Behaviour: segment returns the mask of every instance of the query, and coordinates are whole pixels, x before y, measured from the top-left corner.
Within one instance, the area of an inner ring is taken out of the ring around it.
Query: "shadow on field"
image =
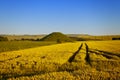
[[[24,77],[28,77],[36,75],[40,75],[52,72],[58,72],[58,67],[59,69],[60,64],[56,63],[43,63],[38,67],[40,68],[35,68],[37,67],[37,63],[33,65],[32,64],[32,68],[26,68],[24,67],[22,68],[20,73],[7,73],[3,74],[5,73],[0,73],[0,80],[8,80],[10,78],[15,78]],[[13,71],[14,71],[14,70],[13,69]],[[2,77],[1,78],[1,76],[2,76]]]

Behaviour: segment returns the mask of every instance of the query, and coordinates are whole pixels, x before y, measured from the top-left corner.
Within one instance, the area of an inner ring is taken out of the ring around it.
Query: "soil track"
[[[91,66],[92,66],[91,61],[90,54],[95,54],[99,56],[101,55],[102,56],[109,60],[109,59],[112,60],[120,60],[120,53],[115,53],[101,50],[97,49],[93,49],[89,48],[90,47],[86,44],[88,43],[84,43],[85,47],[85,49],[82,49],[83,45],[83,42],[75,53],[73,53],[73,55],[68,59],[68,63],[69,61],[70,63],[74,61],[75,57],[79,54],[81,54],[81,52],[79,51],[84,50],[86,55],[84,60],[87,62],[85,63],[87,63]]]
[[[79,53],[83,45],[83,43],[82,43],[76,52],[69,58],[68,62],[70,62],[70,63],[74,60],[76,55]]]

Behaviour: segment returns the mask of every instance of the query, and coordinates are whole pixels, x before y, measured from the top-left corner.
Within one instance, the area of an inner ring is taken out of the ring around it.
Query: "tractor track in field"
[[[97,55],[101,55],[106,58],[108,59],[112,59],[116,60],[120,59],[120,54],[118,53],[114,53],[105,51],[93,49],[90,49],[89,52],[91,53],[95,53]]]
[[[80,51],[83,45],[83,42],[75,53],[73,53],[73,55],[68,59],[68,63],[69,61],[70,63],[73,62],[74,58],[75,60],[75,57]]]
[[[90,54],[95,54],[99,56],[100,55],[101,55],[107,59],[118,60],[120,60],[120,53],[115,53],[101,50],[97,49],[93,49],[89,48],[88,44],[86,43],[81,43],[81,44],[77,51],[74,53],[73,54],[68,60],[69,63],[73,62],[75,58],[78,54],[82,54],[81,53],[80,51],[83,50],[85,51],[85,55],[86,55],[84,59],[86,63],[87,63],[91,66],[92,66],[91,61]],[[83,45],[85,45],[85,49],[82,49]]]
[[[120,57],[120,53],[116,53],[105,51],[96,49],[94,50],[108,55],[110,55]]]
[[[85,51],[86,54],[85,59],[86,63],[88,63],[91,67],[91,62],[89,52],[89,48],[87,44],[85,43],[84,42],[85,48],[86,53]],[[80,50],[82,50],[83,43],[81,43],[81,44],[77,51],[74,53],[73,54],[68,60],[69,63],[73,62],[75,58],[77,55],[78,54],[80,54]]]
[[[89,52],[89,48],[87,44],[85,42],[86,50],[86,54],[85,61],[91,66],[92,66],[90,57]]]

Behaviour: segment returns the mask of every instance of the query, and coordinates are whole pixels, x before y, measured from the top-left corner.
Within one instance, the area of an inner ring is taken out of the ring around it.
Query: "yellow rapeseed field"
[[[109,80],[110,79],[119,80],[120,78],[120,67],[119,69],[120,63],[120,41],[82,41],[80,42],[66,43],[40,47],[27,49],[15,51],[5,52],[0,53],[0,79],[17,80],[78,80],[82,79],[83,80],[96,79],[101,80],[105,79]],[[69,62],[70,57],[73,57],[76,52],[75,58],[70,58],[72,59],[71,61],[73,62]],[[83,43],[83,45],[81,49],[79,51],[79,48],[82,43]]]

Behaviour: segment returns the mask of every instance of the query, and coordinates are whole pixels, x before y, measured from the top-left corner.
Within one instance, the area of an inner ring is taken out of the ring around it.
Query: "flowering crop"
[[[0,77],[1,79],[18,80],[36,80],[40,79],[45,80],[78,80],[82,79],[86,80],[91,79],[120,79],[120,67],[119,69],[120,63],[120,51],[119,49],[120,41],[84,41],[82,42],[66,43],[40,47],[28,49],[21,50],[17,51],[13,51],[0,53]],[[76,51],[77,51],[81,44],[81,43],[86,43],[86,45],[84,44],[83,45],[79,52],[75,56],[75,57],[70,64],[69,62],[69,58],[74,55]],[[88,46],[87,48],[85,47]]]

